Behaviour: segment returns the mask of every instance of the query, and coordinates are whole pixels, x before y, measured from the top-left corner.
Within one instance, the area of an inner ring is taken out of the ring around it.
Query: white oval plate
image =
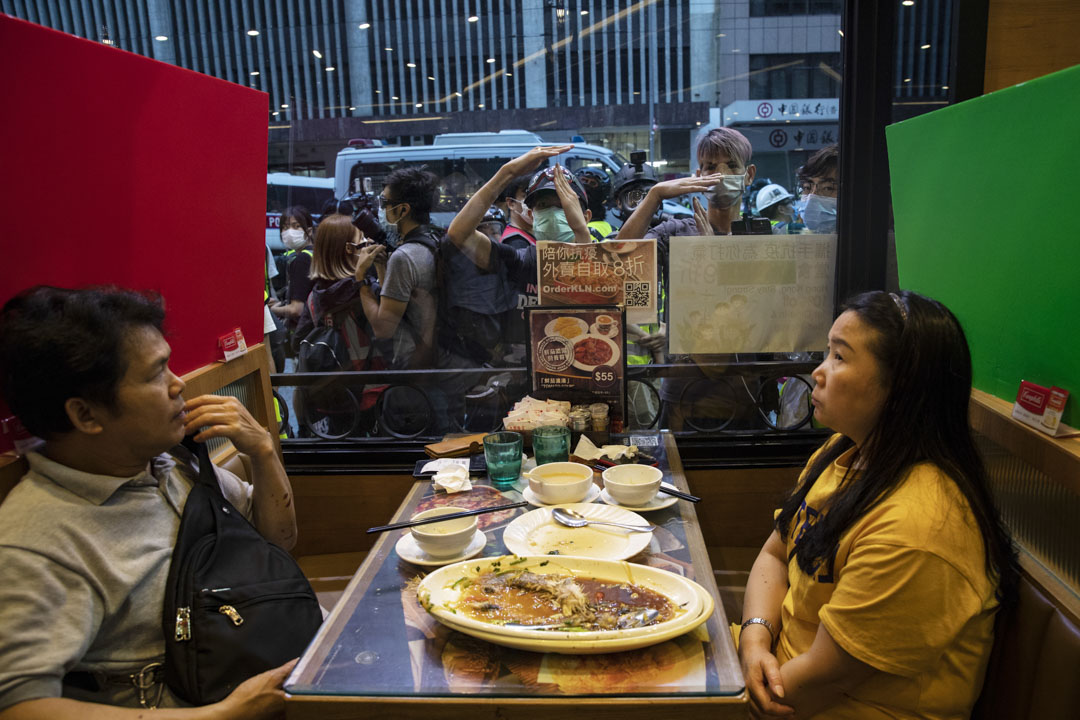
[[[541,501],[527,484],[521,491],[524,500],[537,507],[547,507],[552,505]],[[586,495],[580,502],[583,503],[592,503],[601,496],[601,489],[594,482],[590,487]]]
[[[581,653],[597,653],[629,650],[655,644],[687,632],[707,620],[714,610],[713,598],[700,585],[679,575],[657,568],[615,561],[565,557],[526,557],[504,556],[464,562],[442,568],[426,576],[418,588],[418,597],[426,609],[439,621],[455,630],[501,645],[540,652]],[[531,630],[505,627],[470,618],[454,612],[453,607],[462,592],[455,586],[464,577],[474,577],[485,572],[496,561],[504,568],[516,561],[518,567],[542,574],[576,574],[599,579],[633,583],[663,594],[683,610],[675,617],[658,625],[620,630],[571,632]]]
[[[610,560],[623,560],[632,557],[647,548],[653,536],[652,532],[632,532],[609,526],[595,525],[578,528],[565,527],[552,519],[550,507],[543,507],[515,518],[503,530],[503,541],[509,551],[520,556],[534,556],[547,555],[552,551],[558,551],[558,556],[574,556]],[[618,507],[591,503],[577,503],[561,505],[575,510],[589,519],[639,525],[649,524],[642,516]]]
[[[487,538],[483,531],[477,530],[467,547],[460,553],[451,557],[439,558],[430,555],[421,549],[411,534],[407,530],[395,545],[395,550],[400,557],[410,563],[421,566],[443,566],[469,559],[480,553],[487,543]]]
[[[620,359],[620,349],[611,339],[602,335],[587,334],[589,335],[572,340],[576,348],[576,343],[588,338],[592,338],[600,340],[606,343],[610,348],[612,352],[611,356],[606,362],[600,364],[605,366],[609,365],[613,366],[617,365]],[[571,365],[576,368],[585,372],[591,372],[600,365],[587,365],[579,362],[575,359]]]
[[[658,510],[666,508],[676,503],[679,498],[659,492],[650,502],[643,506],[630,506],[622,505],[615,500],[605,488],[600,492],[599,496],[601,501],[609,505],[622,508],[634,512],[646,512]]]
[[[562,318],[557,318],[547,323],[544,329],[545,336],[563,337],[572,342],[582,338],[589,330],[588,324],[583,320],[579,318],[570,316],[562,316],[573,321],[580,329],[580,333],[572,337],[567,337],[555,331],[555,324]]]
[[[662,633],[632,637],[622,637],[584,640],[579,637],[568,637],[564,639],[549,638],[554,634],[566,636],[578,635],[582,633],[554,633],[550,631],[528,631],[531,635],[515,636],[501,635],[457,624],[454,616],[440,617],[435,618],[449,628],[494,644],[529,651],[576,655],[597,654],[635,650],[669,640],[691,631],[708,620],[715,608],[713,597],[699,584],[697,588],[703,604],[698,617],[686,620],[686,626],[664,628]]]

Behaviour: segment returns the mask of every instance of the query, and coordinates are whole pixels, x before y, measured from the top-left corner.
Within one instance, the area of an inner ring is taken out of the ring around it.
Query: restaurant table
[[[406,530],[383,532],[285,684],[288,720],[318,720],[418,718],[510,718],[563,718],[575,710],[593,720],[673,717],[685,713],[712,718],[747,718],[747,697],[738,659],[692,502],[679,500],[669,507],[644,514],[657,527],[648,548],[629,560],[675,572],[696,581],[712,595],[716,609],[704,624],[684,635],[650,647],[609,654],[579,655],[531,652],[498,646],[446,628],[423,609],[415,597],[418,578],[438,568],[414,566],[398,556],[394,546]],[[523,479],[511,490],[497,490],[485,484],[486,479],[474,479],[474,489],[466,493],[436,493],[430,480],[417,481],[392,520],[405,520],[420,509],[435,505],[493,505],[522,500]],[[629,436],[628,441],[657,458],[667,481],[688,492],[673,435],[663,433]],[[477,516],[487,541],[479,558],[507,554],[501,535],[506,524],[532,507]]]

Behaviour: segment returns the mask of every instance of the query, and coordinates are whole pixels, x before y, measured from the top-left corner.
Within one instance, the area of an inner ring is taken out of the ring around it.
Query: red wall
[[[0,201],[4,227],[0,239],[0,304],[25,287],[42,283],[72,287],[103,282],[157,291],[165,297],[173,370],[181,374],[212,362],[218,357],[217,337],[240,325],[249,344],[261,341],[268,97],[254,90],[0,14],[0,64],[5,78],[0,117]],[[0,450],[9,446],[0,436]]]

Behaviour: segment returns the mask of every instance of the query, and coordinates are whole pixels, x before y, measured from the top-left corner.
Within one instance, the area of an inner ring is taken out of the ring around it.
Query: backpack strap
[[[220,489],[206,442],[195,442],[194,435],[185,435],[180,444],[191,453],[197,461],[198,475],[197,482],[208,487],[220,494]]]

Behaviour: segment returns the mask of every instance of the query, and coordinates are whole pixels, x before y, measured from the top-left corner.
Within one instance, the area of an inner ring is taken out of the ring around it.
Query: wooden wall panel
[[[794,486],[802,467],[755,469],[687,471],[686,476],[691,492],[703,498],[696,508],[707,548],[734,547],[760,548],[771,531],[773,512],[781,500]]]
[[[984,92],[988,93],[1042,76],[1080,63],[1080,3],[1075,0],[990,0],[987,35],[987,53]]]
[[[292,552],[295,557],[334,553],[352,553],[370,550],[378,536],[365,533],[367,528],[388,523],[415,481],[410,474],[379,476],[348,476],[340,475],[318,476],[291,475],[290,480],[295,497],[298,534],[298,542]]]

